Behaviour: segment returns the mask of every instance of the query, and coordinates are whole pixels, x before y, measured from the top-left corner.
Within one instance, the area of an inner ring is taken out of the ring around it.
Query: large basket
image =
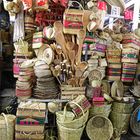
[[[110,140],[112,136],[113,132],[113,127],[111,122],[108,118],[98,115],[93,117],[88,121],[86,128],[86,130],[88,137],[92,140]]]
[[[119,113],[131,114],[130,113],[132,112],[134,103],[129,103],[117,102],[113,102],[112,108],[114,112],[115,111]]]
[[[89,115],[90,113],[89,117],[94,117],[92,116],[100,115],[106,117],[108,117],[111,111],[111,105],[113,104],[103,104],[105,105],[102,105],[98,106],[100,105],[96,106],[98,105],[93,105],[89,110]]]
[[[139,136],[140,136],[140,124],[138,120],[137,122],[137,119],[138,113],[140,109],[140,106],[138,106],[133,113],[130,120],[130,125],[131,129],[133,132],[135,134]]]
[[[117,131],[117,133],[122,134],[128,133],[127,132],[129,127],[130,115],[131,114],[124,114],[113,111],[112,111],[110,115],[110,119],[113,125],[115,131]]]
[[[62,124],[57,123],[58,129],[58,134],[59,140],[80,140],[84,129],[85,125],[79,128],[75,129],[68,128],[61,125]]]
[[[0,117],[0,140],[14,140],[14,130],[15,118],[17,118],[13,115],[5,115],[3,112]]]
[[[62,120],[61,118],[62,121],[59,120],[61,119],[57,119],[57,123],[60,124],[65,127],[75,129],[79,128],[83,126],[84,126],[88,119],[89,114],[89,110],[85,112],[83,111],[82,107],[81,107],[77,104],[77,106],[81,109],[83,114],[82,115],[82,116],[74,118],[74,119],[70,121],[71,120],[67,121],[69,120],[65,120],[65,116],[67,111],[66,107],[67,109],[67,105],[65,106],[63,116],[64,119]],[[72,102],[75,104],[76,104],[76,103]]]

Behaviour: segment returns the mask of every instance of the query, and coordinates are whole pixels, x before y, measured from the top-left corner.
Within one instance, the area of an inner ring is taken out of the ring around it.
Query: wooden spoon
[[[80,63],[81,61],[81,54],[84,40],[86,35],[86,31],[82,29],[78,32],[77,37],[77,43],[79,46],[77,56],[77,61],[75,62]]]
[[[56,21],[54,24],[55,33],[55,37],[56,41],[59,45],[61,45],[63,51],[65,56],[66,56],[67,60],[68,58],[68,56],[66,48],[66,43],[65,38],[63,32],[63,23],[62,25],[61,21]]]

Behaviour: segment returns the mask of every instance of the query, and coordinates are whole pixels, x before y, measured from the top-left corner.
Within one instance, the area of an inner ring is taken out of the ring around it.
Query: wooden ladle
[[[83,44],[86,34],[86,31],[83,29],[82,29],[78,32],[77,37],[77,43],[79,46],[77,56],[77,58],[76,62],[79,63],[81,62],[81,56]]]
[[[55,35],[55,39],[58,44],[61,45],[62,49],[62,50],[64,53],[64,54],[68,60],[68,56],[66,48],[66,43],[65,38],[63,32],[63,23],[62,25],[61,21],[57,21],[54,23]]]

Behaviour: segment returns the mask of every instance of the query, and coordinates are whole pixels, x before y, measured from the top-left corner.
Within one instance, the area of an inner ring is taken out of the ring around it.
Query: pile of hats
[[[32,60],[27,60],[25,61],[21,64],[19,74],[18,79],[16,83],[16,95],[19,99],[24,100],[31,97],[32,93],[33,82],[34,78],[34,68],[33,70],[34,61]]]
[[[42,60],[38,60],[38,62],[37,60],[34,67],[34,71],[37,78],[36,87],[35,85],[33,96],[37,98],[44,99],[51,99],[56,98],[58,97],[59,89],[55,79],[52,74],[48,64],[46,64],[46,62]]]

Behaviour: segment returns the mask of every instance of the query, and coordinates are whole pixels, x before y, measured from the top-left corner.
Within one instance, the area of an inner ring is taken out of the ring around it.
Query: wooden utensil
[[[77,43],[79,46],[77,56],[77,61],[75,62],[80,63],[81,61],[81,54],[84,40],[86,35],[86,31],[82,29],[81,29],[77,35]]]
[[[62,21],[56,21],[54,24],[55,33],[55,37],[56,41],[59,45],[61,45],[63,51],[65,56],[66,56],[67,60],[68,58],[68,56],[66,48],[66,43],[63,32],[63,26],[61,22]]]

